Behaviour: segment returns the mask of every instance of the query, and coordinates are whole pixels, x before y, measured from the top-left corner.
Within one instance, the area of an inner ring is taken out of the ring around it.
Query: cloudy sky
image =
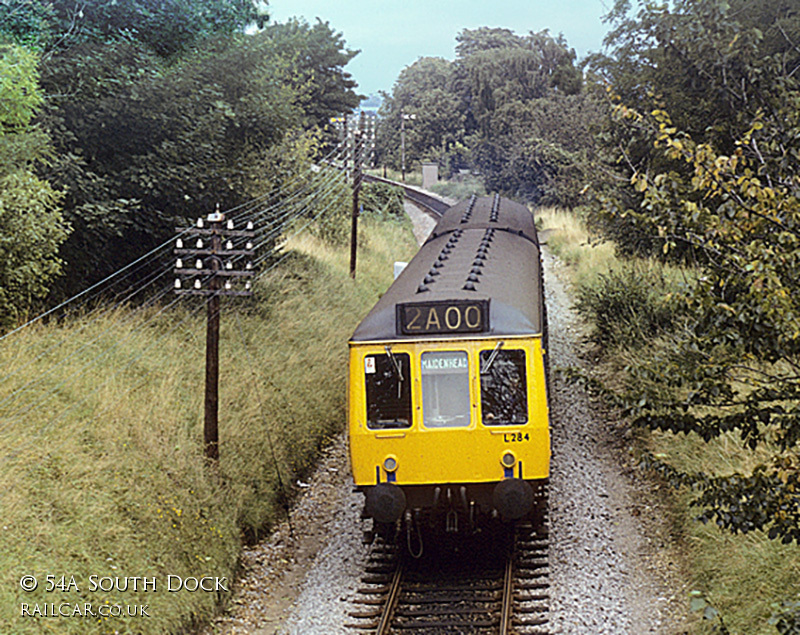
[[[313,24],[318,17],[343,34],[349,48],[362,51],[346,68],[359,83],[359,91],[367,95],[382,90],[389,91],[401,70],[423,56],[437,56],[453,60],[456,35],[463,29],[484,26],[508,28],[519,34],[548,29],[555,35],[563,33],[570,47],[575,49],[579,58],[591,51],[600,50],[607,27],[601,20],[613,4],[612,0],[317,0],[269,0],[269,11],[273,22],[283,22],[291,16],[300,16]]]

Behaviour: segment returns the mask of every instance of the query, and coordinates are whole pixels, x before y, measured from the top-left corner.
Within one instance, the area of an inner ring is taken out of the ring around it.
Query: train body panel
[[[524,368],[511,366],[515,381],[524,381],[523,389],[506,395],[506,404],[485,403],[480,394],[487,392],[487,383],[497,381],[489,372],[480,377],[481,354],[485,358],[495,350],[497,339],[387,344],[396,358],[407,355],[411,374],[408,398],[411,417],[385,418],[370,415],[366,400],[369,375],[391,360],[380,360],[389,356],[383,347],[369,344],[352,345],[350,356],[350,403],[349,432],[354,481],[357,486],[366,486],[389,481],[401,485],[450,484],[498,481],[506,477],[508,470],[501,462],[506,452],[514,455],[513,476],[525,479],[543,479],[549,476],[550,444],[541,338],[505,338],[503,351],[523,360]],[[466,394],[443,405],[437,402],[436,383],[446,383],[453,390],[460,379]],[[453,372],[435,374],[430,382],[423,366],[426,360],[438,366],[449,362]],[[495,410],[513,410],[511,420],[498,421]],[[393,469],[387,472],[384,462],[391,456],[394,460]],[[395,382],[388,378],[388,391],[396,390]]]
[[[380,523],[392,523],[407,513],[446,516],[449,529],[457,523],[451,520],[461,514],[497,514],[512,520],[531,512],[536,486],[549,478],[550,446],[547,389],[547,332],[539,245],[532,213],[525,207],[497,196],[468,199],[447,210],[415,257],[359,325],[350,340],[348,387],[348,431],[354,484],[366,494],[366,513]]]

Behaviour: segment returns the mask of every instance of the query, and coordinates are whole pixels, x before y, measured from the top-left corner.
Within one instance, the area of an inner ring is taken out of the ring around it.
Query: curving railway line
[[[419,188],[373,175],[363,174],[362,179],[366,182],[379,182],[402,188],[404,193],[405,198],[409,200],[435,219],[438,220],[442,215],[451,205],[440,198],[425,191]]]

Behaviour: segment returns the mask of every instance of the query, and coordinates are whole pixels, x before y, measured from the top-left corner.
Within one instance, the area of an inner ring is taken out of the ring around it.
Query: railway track
[[[546,522],[537,524],[520,523],[513,527],[496,527],[453,543],[451,538],[429,545],[421,558],[411,558],[404,547],[381,541],[374,543],[350,617],[353,621],[348,626],[355,631],[380,635],[496,634],[541,635],[548,633],[548,538]]]
[[[366,182],[380,182],[402,188],[405,198],[409,200],[435,219],[438,220],[441,216],[451,205],[445,202],[439,198],[413,186],[372,175],[364,174],[362,178]]]

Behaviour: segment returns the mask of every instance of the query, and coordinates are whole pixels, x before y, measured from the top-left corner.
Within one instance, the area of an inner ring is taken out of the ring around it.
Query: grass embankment
[[[665,313],[667,294],[677,292],[694,273],[652,262],[620,262],[609,243],[592,244],[585,227],[577,215],[557,210],[542,210],[537,212],[541,229],[549,230],[547,240],[550,249],[569,265],[578,304],[597,322],[596,327],[607,345],[605,360],[599,371],[607,384],[616,385],[627,364],[642,356],[655,354],[660,346],[668,346],[668,337],[661,337],[661,325],[671,317]],[[775,628],[767,623],[777,602],[798,597],[800,593],[800,553],[796,546],[788,546],[769,540],[763,532],[735,535],[719,530],[714,524],[704,525],[694,520],[698,512],[689,506],[689,492],[673,492],[668,506],[672,514],[670,524],[683,549],[692,587],[701,592],[720,613],[731,633],[746,635],[775,634]],[[674,467],[688,472],[703,471],[720,474],[749,471],[753,458],[734,435],[726,435],[708,444],[693,436],[642,432],[639,437],[640,447],[667,456]],[[712,632],[715,621],[703,622],[699,620],[692,626],[696,633]]]
[[[282,503],[299,476],[313,467],[317,450],[344,427],[346,342],[357,322],[391,282],[393,260],[408,259],[417,248],[409,226],[394,222],[377,223],[364,219],[356,283],[348,277],[348,248],[333,248],[306,234],[290,243],[291,253],[281,265],[258,281],[254,300],[222,299],[219,469],[210,468],[202,458],[205,312],[199,299],[165,311],[122,308],[57,325],[33,326],[0,343],[0,426],[4,441],[0,456],[2,548],[0,552],[0,633],[128,633],[159,634],[180,632],[211,617],[227,595],[224,591],[174,591],[178,579],[226,578],[225,587],[231,589],[242,539],[262,534],[283,512]],[[124,607],[147,606],[148,617],[47,617],[53,613],[84,612],[84,603]],[[35,591],[24,592],[19,581],[30,574],[39,582]],[[127,579],[127,590],[107,588]]]
[[[422,182],[422,173],[421,168],[409,169],[405,170],[405,180],[402,179],[403,175],[401,171],[390,168],[382,168],[374,168],[365,170],[367,173],[384,178],[409,185],[417,186],[421,186]]]

